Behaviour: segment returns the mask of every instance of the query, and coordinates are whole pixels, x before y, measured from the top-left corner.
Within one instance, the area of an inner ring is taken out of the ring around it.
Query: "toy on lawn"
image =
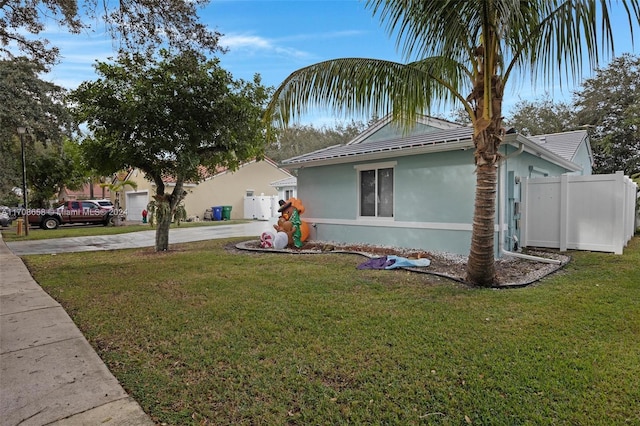
[[[278,211],[283,215],[280,217],[289,222],[293,225],[293,232],[292,236],[293,240],[293,245],[297,248],[302,248],[303,242],[307,240],[309,235],[309,231],[308,224],[300,219],[300,215],[304,212],[305,208],[301,201],[294,197],[292,197],[282,204]]]
[[[279,233],[283,232],[283,233],[287,234],[287,246],[293,246],[294,243],[293,236],[295,229],[293,223],[285,219],[281,216],[278,220],[278,223],[274,225],[274,229]]]
[[[275,232],[277,233],[269,232],[263,232],[260,237],[260,247],[263,248],[283,249],[287,247],[288,243],[288,235],[284,232]]]

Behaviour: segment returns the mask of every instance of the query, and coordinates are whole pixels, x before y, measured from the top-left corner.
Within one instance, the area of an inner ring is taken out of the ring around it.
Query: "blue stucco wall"
[[[593,171],[591,160],[587,146],[583,143],[578,149],[575,156],[573,161],[581,166],[582,166],[582,171],[576,173],[582,175],[592,175]]]
[[[302,168],[298,174],[298,194],[306,208],[302,219],[311,224],[311,238],[320,241],[352,243],[362,243],[415,248],[468,255],[470,246],[476,176],[472,149],[391,158],[381,160]],[[382,163],[395,160],[394,175],[394,218],[358,218],[358,171],[353,167],[357,165]],[[547,172],[550,176],[557,176],[568,171],[530,153],[524,152],[501,163],[501,176],[507,176],[509,171],[514,172],[509,176],[529,177],[533,173]],[[503,146],[501,151],[506,155],[515,151],[515,147]],[[498,233],[496,232],[495,256],[499,255]],[[512,225],[508,232],[517,236],[517,231]],[[510,218],[505,218],[505,223],[516,223]],[[505,208],[510,216],[514,209]]]
[[[377,164],[377,161],[304,168],[298,171],[298,194],[305,206],[304,219],[316,224],[311,233],[313,239],[325,241],[356,242],[417,248],[467,254],[470,241],[470,226],[473,214],[473,202],[475,190],[475,178],[473,160],[473,152],[469,150],[418,155],[394,158],[397,163],[394,168],[394,218],[358,218],[358,173],[354,166],[365,164]]]

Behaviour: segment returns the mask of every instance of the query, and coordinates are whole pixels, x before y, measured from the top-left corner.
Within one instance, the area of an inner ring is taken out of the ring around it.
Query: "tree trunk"
[[[169,243],[169,231],[172,219],[177,206],[184,198],[188,194],[183,189],[183,178],[178,176],[173,190],[171,194],[164,194],[164,185],[161,178],[155,179],[158,189],[158,193],[154,197],[156,201],[156,216],[157,220],[156,231],[156,241],[155,248],[156,252],[161,251],[167,251]]]
[[[169,233],[172,215],[170,205],[168,201],[157,202],[156,211],[156,222],[155,249],[156,252],[168,250],[169,242]]]
[[[484,77],[485,49],[477,50],[480,57],[478,73],[474,82],[474,90],[468,99],[476,103],[473,140],[475,147],[476,181],[476,190],[470,252],[467,265],[466,281],[475,285],[489,287],[495,283],[495,251],[494,242],[498,164],[501,157],[499,149],[504,133],[502,126],[502,116],[503,84],[501,78],[494,74],[494,66],[488,88]]]
[[[497,177],[497,168],[495,164],[487,163],[476,167],[476,193],[470,254],[468,259],[466,280],[471,283],[482,286],[491,286],[495,280],[494,236]]]

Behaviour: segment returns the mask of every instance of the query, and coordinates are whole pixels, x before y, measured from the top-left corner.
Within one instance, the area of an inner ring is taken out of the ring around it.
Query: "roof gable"
[[[581,145],[586,141],[588,134],[586,130],[573,131],[533,136],[528,138],[543,146],[550,151],[569,161],[574,161],[577,153]],[[586,145],[589,152],[589,156],[592,156],[589,144],[587,143]]]
[[[446,129],[459,128],[464,127],[458,124],[441,119],[425,116],[419,116],[416,121],[415,126],[407,133],[396,123],[394,123],[391,115],[388,115],[384,118],[379,120],[353,139],[347,145],[375,142],[383,140],[398,139],[413,136],[417,136]]]

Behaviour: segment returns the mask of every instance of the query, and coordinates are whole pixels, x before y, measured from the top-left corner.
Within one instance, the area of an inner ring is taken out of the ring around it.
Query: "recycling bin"
[[[231,218],[231,216],[232,206],[223,206],[222,209],[222,219],[225,220],[230,220]]]
[[[215,206],[213,207],[212,208],[212,220],[217,221],[223,220],[222,219],[223,206]]]

